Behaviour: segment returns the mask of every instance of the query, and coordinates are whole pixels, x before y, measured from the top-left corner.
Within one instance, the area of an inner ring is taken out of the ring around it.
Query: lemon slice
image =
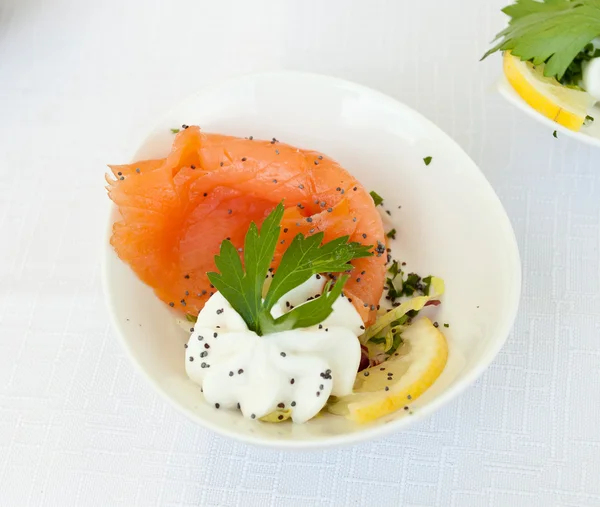
[[[264,422],[277,423],[282,422],[290,418],[292,414],[291,409],[278,409],[260,418],[260,420]]]
[[[554,78],[544,77],[543,72],[544,64],[535,66],[531,63],[522,61],[507,51],[504,55],[503,60],[504,73],[509,82],[514,89],[528,105],[548,118],[565,127],[575,131],[579,131],[585,120],[588,111],[594,104],[593,98],[586,92],[562,85]]]
[[[448,356],[448,347],[444,335],[426,318],[421,318],[407,328],[402,334],[403,344],[392,357],[380,365],[366,369],[358,374],[353,394],[338,399],[328,407],[331,412],[338,415],[344,415],[350,419],[360,423],[369,422],[407,406],[429,388],[439,376],[445,367]]]

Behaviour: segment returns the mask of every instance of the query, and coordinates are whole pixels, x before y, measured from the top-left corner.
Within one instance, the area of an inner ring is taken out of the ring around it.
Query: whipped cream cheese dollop
[[[346,297],[340,296],[333,305],[333,313],[319,325],[259,336],[248,328],[243,319],[220,293],[216,292],[207,302],[199,315],[185,352],[186,371],[190,379],[201,386],[206,400],[219,409],[240,409],[244,417],[258,419],[279,409],[290,409],[293,422],[302,423],[314,417],[324,406],[330,395],[343,396],[352,392],[361,356],[361,350],[358,338],[364,331],[363,322],[353,305]],[[272,315],[276,318],[321,293],[325,284],[324,276],[316,275],[281,298],[272,309]]]

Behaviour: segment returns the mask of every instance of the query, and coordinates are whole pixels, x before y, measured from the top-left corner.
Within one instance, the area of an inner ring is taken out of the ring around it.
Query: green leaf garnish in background
[[[426,166],[430,165],[431,161],[432,161],[432,157],[430,156],[426,156],[428,157],[424,157],[423,160]]]
[[[180,132],[180,129],[176,128],[172,128],[170,129],[171,133],[176,134]]]
[[[332,281],[327,283],[321,296],[296,307],[277,319],[272,318],[271,310],[277,301],[291,290],[305,282],[313,275],[326,272],[343,272],[354,268],[348,263],[354,259],[373,255],[372,247],[353,242],[348,244],[348,236],[341,237],[322,245],[323,232],[309,237],[297,234],[284,254],[263,301],[262,297],[265,280],[277,245],[284,208],[281,202],[264,221],[259,232],[255,223],[251,223],[245,239],[243,265],[235,246],[228,239],[222,242],[219,254],[214,257],[218,272],[207,273],[209,279],[245,321],[249,329],[260,335],[315,325],[321,322],[331,314],[333,304],[340,294],[348,277],[342,275],[332,288]]]
[[[513,4],[505,7],[502,11],[511,18],[508,26],[497,35],[495,40],[501,39],[493,48],[486,52],[482,59],[497,51],[509,51],[523,61],[530,61],[535,65],[544,64],[544,77],[554,77],[560,81],[569,67],[590,42],[600,35],[600,0],[518,0]]]
[[[371,191],[370,194],[374,202],[375,206],[378,206],[382,204],[384,199],[378,194],[374,191]]]

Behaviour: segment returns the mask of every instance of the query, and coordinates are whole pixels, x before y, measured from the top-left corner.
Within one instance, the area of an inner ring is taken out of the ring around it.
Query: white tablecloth
[[[0,506],[164,505],[273,506],[600,506],[600,251],[600,151],[553,133],[505,103],[492,86],[501,71],[498,57],[479,63],[488,42],[505,21],[499,10],[506,0],[361,0],[147,1],[6,0],[0,4]],[[517,233],[524,269],[522,306],[512,335],[488,372],[460,398],[425,422],[385,440],[332,451],[289,453],[253,448],[221,438],[188,421],[158,397],[132,367],[109,324],[100,285],[99,255],[108,204],[103,185],[104,163],[126,161],[151,124],[167,107],[204,85],[227,76],[259,70],[284,68],[326,73],[363,83],[398,98],[436,122],[473,157],[501,197]]]

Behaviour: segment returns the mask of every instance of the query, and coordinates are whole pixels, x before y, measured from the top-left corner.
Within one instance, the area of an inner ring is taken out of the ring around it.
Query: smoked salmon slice
[[[112,176],[107,175],[108,193],[121,215],[113,226],[111,243],[119,258],[129,265],[140,279],[152,288],[160,299],[174,308],[196,316],[214,290],[205,273],[215,270],[214,259],[223,240],[230,239],[241,253],[245,235],[252,220],[259,225],[278,203],[283,201],[286,208],[273,268],[277,268],[281,256],[296,234],[310,235],[322,231],[326,242],[347,234],[350,240],[373,246],[374,256],[353,261],[354,268],[344,290],[367,324],[373,322],[384,285],[386,268],[385,234],[381,218],[370,195],[357,180],[333,160],[317,152],[299,149],[276,140],[262,141],[201,132],[198,126],[190,126],[176,135],[171,152],[163,159],[141,161],[132,164],[111,166]]]

